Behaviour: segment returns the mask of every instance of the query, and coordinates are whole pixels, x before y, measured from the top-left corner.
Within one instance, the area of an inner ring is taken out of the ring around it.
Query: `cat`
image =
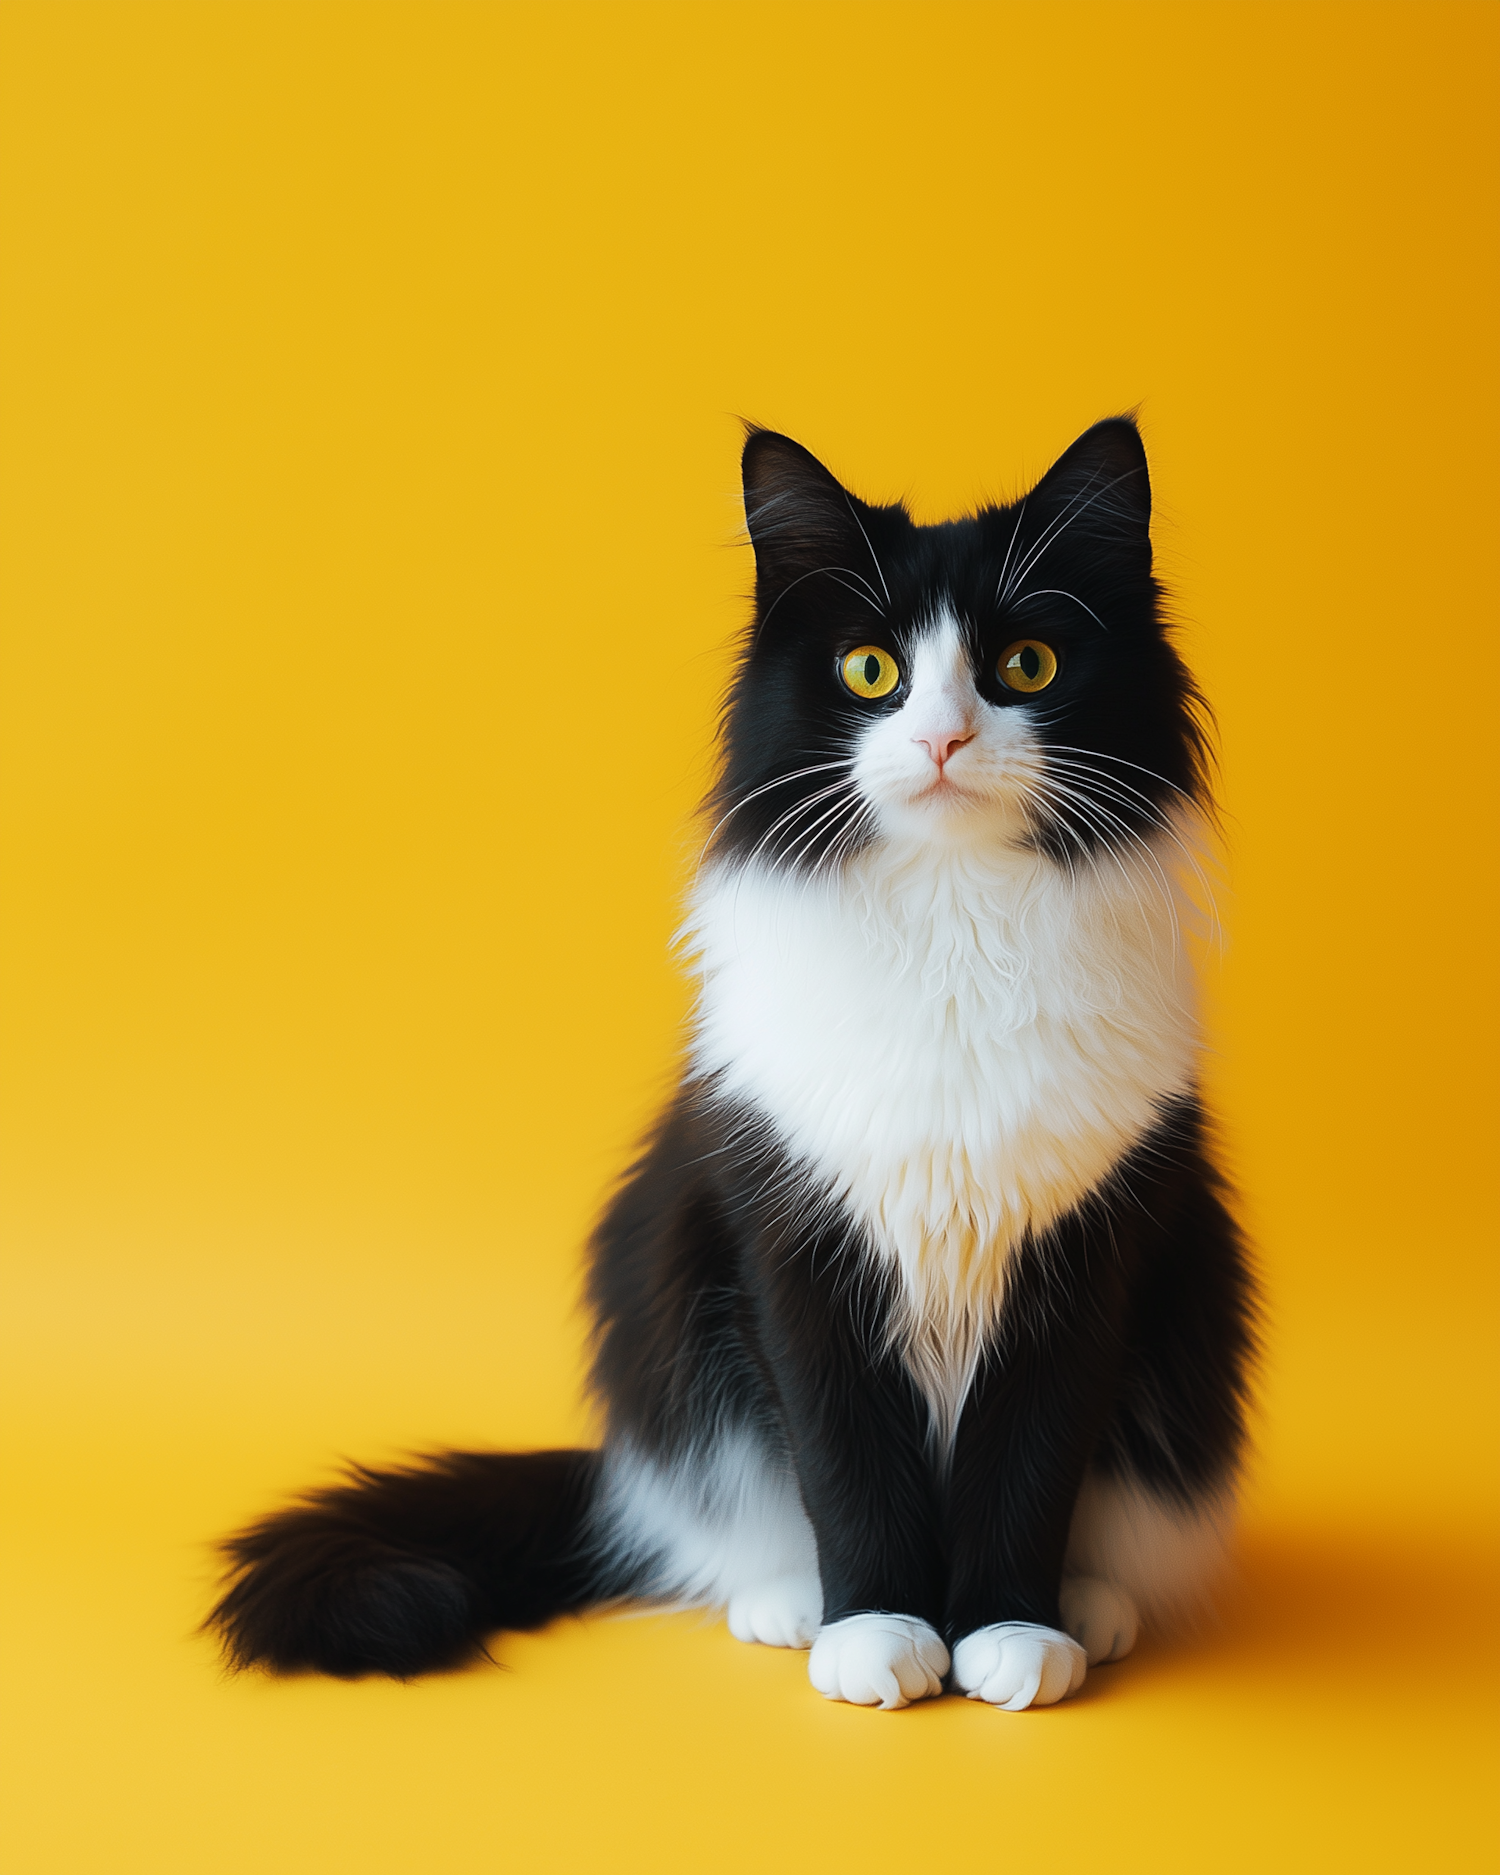
[[[1253,1281],[1199,1098],[1190,880],[1210,801],[1206,710],[1168,635],[1151,553],[1149,468],[1134,420],[1114,417],[1083,434],[1020,501],[935,526],[857,498],[794,440],[751,428],[741,464],[756,600],[726,708],[709,836],[684,928],[698,989],[691,1046],[678,1091],[597,1228],[589,1284],[601,1450],[443,1454],[404,1468],[355,1471],[228,1540],[229,1583],[211,1618],[234,1664],[403,1677],[463,1663],[498,1629],[532,1629],[565,1612],[626,1601],[723,1607],[739,1640],[809,1650],[809,1679],[826,1697],[891,1709],[953,1688],[1008,1711],[1056,1702],[1204,1584],[1222,1544],[1241,1456],[1256,1330]]]

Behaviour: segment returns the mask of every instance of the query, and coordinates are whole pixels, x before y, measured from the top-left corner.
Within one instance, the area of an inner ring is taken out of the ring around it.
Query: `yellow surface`
[[[1494,6],[1484,5],[26,5],[0,11],[3,166],[3,877],[6,1526],[3,1867],[9,1871],[847,1870],[914,1865],[1149,1871],[1494,1869],[1490,1259],[1493,859],[1484,831],[1495,746]],[[669,1076],[685,994],[666,957],[714,711],[751,566],[736,536],[737,414],[791,430],[872,499],[909,493],[924,518],[1015,488],[1096,417],[1140,402],[1153,460],[1162,561],[1223,732],[1231,875],[1211,1077],[1268,1280],[1271,1354],[1238,1583],[1199,1645],[1145,1650],[1062,1710],[1016,1718],[952,1700],[894,1717],[823,1704],[797,1656],[744,1648],[697,1619],[589,1621],[501,1646],[503,1667],[410,1686],[222,1679],[194,1627],[207,1602],[206,1540],[349,1456],[448,1442],[525,1444],[585,1437],[575,1281],[586,1223]]]

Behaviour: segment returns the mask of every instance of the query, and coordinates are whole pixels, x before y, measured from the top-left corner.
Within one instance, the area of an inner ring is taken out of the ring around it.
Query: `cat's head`
[[[1022,500],[941,525],[917,526],[903,507],[862,503],[800,445],[772,431],[751,430],[743,455],[745,507],[756,560],[755,616],[725,713],[723,770],[712,806],[716,857],[805,870],[831,869],[870,844],[1034,847],[1064,862],[1149,835],[1178,805],[1203,800],[1204,748],[1196,693],[1163,628],[1149,536],[1150,488],[1145,454],[1134,422],[1116,417],[1085,432]]]

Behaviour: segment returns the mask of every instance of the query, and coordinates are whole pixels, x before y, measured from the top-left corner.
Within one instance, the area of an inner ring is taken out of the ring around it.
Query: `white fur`
[[[1140,1615],[1133,1598],[1115,1583],[1084,1575],[1063,1576],[1059,1589],[1059,1606],[1064,1629],[1083,1649],[1089,1667],[1121,1660],[1132,1651],[1139,1635]]]
[[[727,1606],[730,1631],[742,1641],[794,1648],[822,1647],[813,1682],[828,1696],[888,1705],[927,1695],[909,1690],[892,1703],[883,1673],[890,1670],[903,1688],[918,1669],[900,1664],[927,1656],[866,1634],[845,1658],[844,1641],[821,1646],[822,1597],[815,1542],[794,1477],[750,1435],[740,1431],[670,1469],[624,1446],[608,1451],[598,1535],[617,1560],[636,1574],[640,1593],[672,1604]],[[1060,1594],[1064,1626],[1089,1666],[1122,1658],[1132,1650],[1143,1618],[1160,1624],[1194,1611],[1221,1566],[1230,1515],[1227,1496],[1188,1510],[1167,1504],[1140,1486],[1088,1478],[1074,1512]],[[1012,1708],[1040,1657],[1012,1646],[1002,1656],[970,1645],[971,1635],[954,1652],[970,1677],[958,1682],[975,1696]],[[1060,1668],[1049,1655],[1025,1704],[1049,1703]],[[930,1633],[910,1616],[858,1616],[833,1624],[822,1634],[837,1636],[854,1622],[907,1622]],[[832,1690],[846,1683],[865,1687],[868,1698]]]
[[[748,1433],[731,1433],[670,1469],[626,1446],[609,1448],[599,1512],[599,1540],[639,1582],[641,1594],[680,1605],[728,1605],[736,1637],[776,1645],[808,1647],[821,1621],[822,1603],[815,1539],[793,1475],[770,1459],[759,1442]]]
[[[1232,1510],[1229,1493],[1207,1499],[1190,1509],[1170,1504],[1139,1485],[1090,1477],[1085,1480],[1074,1512],[1065,1561],[1062,1600],[1065,1626],[1085,1645],[1091,1661],[1120,1658],[1131,1649],[1140,1620],[1162,1627],[1187,1618],[1202,1608],[1215,1578],[1222,1570]],[[1109,1640],[1108,1651],[1095,1653]]]
[[[953,1656],[954,1683],[969,1696],[1011,1711],[1058,1702],[1083,1684],[1087,1664],[1083,1648],[1067,1634],[1036,1624],[1009,1621],[978,1629],[957,1643]]]
[[[1067,867],[1027,848],[1046,757],[1022,707],[995,709],[977,694],[954,619],[940,615],[914,646],[905,707],[875,714],[857,749],[846,811],[872,819],[878,837],[845,865],[808,879],[758,863],[709,869],[693,898],[687,929],[701,975],[694,1068],[769,1122],[800,1171],[789,1204],[817,1192],[852,1218],[899,1287],[898,1343],[929,1403],[937,1449],[948,1452],[981,1350],[1002,1303],[1008,1258],[1096,1188],[1174,1098],[1190,1090],[1198,1038],[1172,853],[1182,828]],[[808,1671],[826,1696],[891,1707],[939,1692],[948,1652],[928,1625],[902,1613],[854,1616],[823,1629],[815,1541],[792,1474],[747,1433],[728,1433],[670,1469],[624,1447],[608,1454],[600,1534],[656,1599],[727,1605],[738,1638],[813,1648]],[[1181,1598],[1218,1551],[1216,1512],[1189,1518],[1135,1489],[1088,1483],[1076,1508],[1062,1598],[1072,1636],[1018,1622],[983,1629],[959,1643],[953,1668],[966,1692],[1012,1709],[1062,1698],[1081,1681],[1087,1659],[1119,1658],[1133,1643],[1139,1615]]]
[[[823,1599],[818,1575],[783,1576],[738,1592],[729,1599],[726,1618],[732,1636],[744,1642],[796,1649],[809,1649],[816,1639],[822,1620]]]
[[[1008,1257],[1028,1235],[1039,1235],[1097,1186],[1156,1120],[1164,1103],[1190,1090],[1199,1037],[1168,838],[1066,868],[1023,844],[1045,755],[1021,708],[991,707],[976,692],[955,623],[944,616],[918,641],[907,705],[875,719],[857,749],[855,784],[881,835],[842,868],[801,879],[758,863],[709,869],[694,896],[687,928],[701,977],[695,1040],[696,1070],[767,1118],[808,1179],[860,1224],[876,1259],[897,1274],[903,1306],[897,1327],[903,1354],[929,1403],[938,1450],[949,1450],[985,1337],[999,1314]],[[969,737],[940,767],[930,751],[957,733]]]
[[[813,1646],[808,1665],[809,1678],[816,1689],[830,1699],[891,1709],[902,1708],[913,1700],[938,1695],[950,1663],[947,1647],[930,1625],[916,1617],[898,1614],[866,1613],[847,1617],[824,1627]]]

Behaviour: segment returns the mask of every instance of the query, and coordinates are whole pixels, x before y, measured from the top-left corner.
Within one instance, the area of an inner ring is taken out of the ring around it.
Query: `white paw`
[[[1139,1618],[1133,1601],[1125,1589],[1096,1577],[1076,1576],[1063,1578],[1059,1596],[1063,1626],[1084,1649],[1089,1667],[1122,1659],[1133,1649],[1139,1633]]]
[[[1066,1634],[1038,1624],[1011,1622],[990,1625],[971,1633],[957,1644],[953,1657],[955,1683],[970,1696],[1011,1711],[1058,1702],[1083,1684],[1087,1663],[1083,1648]]]
[[[822,1612],[821,1581],[815,1576],[787,1576],[772,1580],[730,1597],[727,1612],[728,1627],[737,1640],[772,1646],[805,1649],[811,1647],[820,1627]]]
[[[927,1622],[905,1615],[869,1613],[847,1617],[821,1629],[813,1646],[808,1668],[812,1685],[827,1698],[891,1709],[903,1707],[912,1700],[939,1695],[949,1663],[948,1649]]]

